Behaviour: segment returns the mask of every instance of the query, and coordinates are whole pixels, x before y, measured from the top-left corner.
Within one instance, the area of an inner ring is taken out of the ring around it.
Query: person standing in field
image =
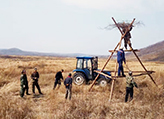
[[[130,95],[130,102],[133,98],[133,87],[136,86],[134,87],[138,88],[137,84],[134,82],[134,77],[133,79],[132,73],[133,72],[129,71],[129,76],[126,77],[126,89],[125,102],[129,101],[128,100],[129,93]]]
[[[34,95],[35,93],[35,85],[36,87],[37,88],[39,93],[42,94],[39,84],[38,85],[39,74],[36,67],[35,69],[34,67],[34,71],[31,75],[31,78],[33,79],[32,90]]]
[[[26,72],[26,70],[22,70],[20,79],[21,85],[20,96],[23,97],[24,95],[25,90],[26,91],[26,95],[30,95],[28,92],[29,87],[28,86],[28,82]]]
[[[61,78],[63,81],[63,77],[62,73],[64,72],[63,68],[62,70],[57,72],[55,76],[55,80],[53,89],[54,91],[58,83],[58,90],[61,84]]]
[[[64,84],[66,88],[66,93],[65,98],[66,100],[69,96],[69,100],[71,100],[72,92],[72,82],[71,73],[69,73],[68,77],[65,79]]]
[[[117,61],[119,65],[118,70],[118,76],[121,76],[121,72],[122,72],[122,76],[125,77],[123,66],[123,61],[126,65],[125,54],[123,48],[120,48],[117,53]]]

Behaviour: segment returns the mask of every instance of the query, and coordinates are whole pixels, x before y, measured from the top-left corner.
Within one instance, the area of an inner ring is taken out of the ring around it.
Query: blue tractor
[[[76,68],[77,69],[73,70],[74,75],[73,76],[73,82],[77,85],[87,84],[90,80],[91,81],[95,79],[95,77],[99,74],[95,72],[95,70],[100,71],[98,68],[98,57],[76,57],[77,61]],[[97,82],[100,86],[105,87],[111,80],[110,78],[100,74],[100,75],[97,80]],[[104,71],[102,72],[108,75],[111,76],[110,72],[108,71]]]

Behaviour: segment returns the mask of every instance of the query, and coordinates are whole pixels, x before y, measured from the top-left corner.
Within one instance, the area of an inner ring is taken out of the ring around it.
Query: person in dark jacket
[[[63,81],[63,77],[62,73],[64,72],[63,68],[62,70],[57,72],[55,76],[55,80],[53,89],[54,91],[58,83],[59,86],[58,87],[58,90],[61,84],[61,78]]]
[[[34,71],[31,75],[31,78],[33,79],[32,90],[34,95],[35,93],[35,85],[36,87],[37,88],[39,93],[42,94],[39,84],[38,85],[39,74],[36,67],[35,69],[34,67]]]
[[[137,85],[134,81],[134,77],[133,79],[132,73],[133,72],[129,71],[129,76],[126,77],[126,89],[125,102],[129,101],[128,100],[129,93],[130,95],[130,102],[133,98],[133,87],[139,88],[138,87]]]
[[[66,92],[65,99],[67,99],[69,95],[69,100],[71,100],[72,90],[72,83],[71,72],[66,79],[65,78],[64,84],[66,88]]]
[[[20,87],[21,85],[20,96],[23,97],[24,95],[25,90],[26,91],[26,95],[30,95],[28,92],[29,87],[28,86],[28,82],[26,74],[26,70],[22,70],[20,80],[21,84]]]
[[[118,76],[121,76],[121,72],[122,72],[122,76],[126,77],[125,76],[123,66],[123,61],[126,65],[125,54],[123,50],[123,48],[120,48],[117,53],[117,61],[119,65],[118,70]]]

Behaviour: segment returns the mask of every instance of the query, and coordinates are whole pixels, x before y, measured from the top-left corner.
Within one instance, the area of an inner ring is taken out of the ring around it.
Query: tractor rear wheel
[[[98,84],[102,87],[106,87],[108,83],[106,79],[102,78],[101,77],[98,81]]]
[[[80,73],[75,73],[73,76],[73,82],[77,85],[81,85],[85,83],[86,81],[84,74]]]

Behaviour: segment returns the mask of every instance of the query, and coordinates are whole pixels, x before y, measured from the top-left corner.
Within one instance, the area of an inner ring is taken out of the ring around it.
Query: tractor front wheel
[[[81,85],[85,83],[86,81],[84,74],[80,73],[75,73],[73,76],[73,80],[76,85]]]

